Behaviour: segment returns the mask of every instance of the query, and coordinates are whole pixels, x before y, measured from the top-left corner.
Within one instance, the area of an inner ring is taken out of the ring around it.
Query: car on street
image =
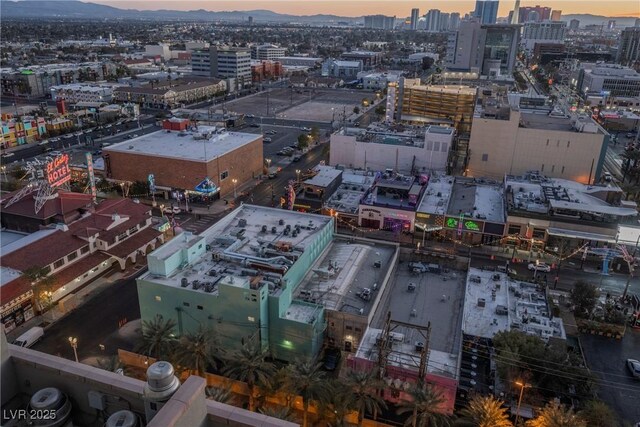
[[[62,154],[62,152],[58,151],[50,151],[48,154],[51,156],[56,157],[61,156]]]
[[[102,150],[97,150],[93,152],[92,155],[95,156],[101,156],[102,154]]]
[[[53,143],[61,141],[60,140],[60,138],[52,138],[48,141],[52,143]]]
[[[545,263],[541,262],[539,263],[529,263],[528,266],[528,270],[532,271],[549,272],[551,271],[551,266]]]
[[[12,152],[6,152],[8,153],[3,153],[1,157],[4,158],[9,158],[14,156],[15,154]]]
[[[248,126],[253,127],[257,128],[260,127],[260,124],[256,123],[252,123]]]
[[[73,135],[77,137],[82,135],[84,133],[81,131],[77,131],[79,132],[75,132]]]
[[[292,160],[293,162],[297,162],[301,160],[301,156],[299,155],[295,155],[297,156],[294,156]]]
[[[48,144],[50,142],[47,140],[45,140],[41,142],[37,145],[43,146]]]
[[[71,134],[65,134],[67,135],[63,135],[62,138],[67,139],[71,138],[75,135]]]
[[[627,359],[626,363],[628,368],[636,379],[640,379],[640,361],[639,361],[635,359]]]
[[[255,115],[251,114],[247,114],[246,117],[249,118],[255,118]]]
[[[106,129],[113,127],[112,126],[112,124],[108,124],[103,127]]]
[[[269,130],[265,133],[272,135],[278,134],[277,133],[277,131],[273,130]]]
[[[626,136],[627,138],[631,138],[635,135],[632,133],[627,133]]]
[[[307,127],[303,127],[300,129],[306,132],[310,132],[311,130],[312,129]]]
[[[271,143],[272,141],[273,140],[269,137],[265,137],[267,138],[263,138],[263,142],[266,143]]]
[[[164,213],[170,213],[168,214],[174,213],[172,214],[177,214],[181,213],[181,209],[179,207],[175,206],[167,206],[163,209]]]

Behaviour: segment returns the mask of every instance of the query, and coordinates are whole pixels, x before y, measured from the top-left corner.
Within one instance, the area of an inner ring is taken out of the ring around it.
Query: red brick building
[[[266,80],[276,79],[284,76],[284,71],[281,63],[277,61],[264,60],[262,61],[252,61],[251,69],[253,82],[260,82]]]
[[[116,182],[147,182],[149,174],[153,174],[158,191],[164,191],[167,196],[173,191],[196,193],[196,186],[208,177],[217,187],[209,196],[214,199],[231,193],[246,182],[256,178],[262,173],[263,161],[262,135],[227,131],[208,126],[193,126],[181,131],[165,129],[108,147],[103,150],[107,178]],[[178,124],[167,125],[172,128]]]

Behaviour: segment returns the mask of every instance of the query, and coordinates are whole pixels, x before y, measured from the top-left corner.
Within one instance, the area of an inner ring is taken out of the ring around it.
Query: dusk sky
[[[298,15],[325,14],[334,14],[342,16],[359,16],[378,13],[400,17],[409,16],[411,8],[418,7],[423,15],[429,9],[436,8],[446,12],[459,12],[463,14],[473,9],[475,2],[466,0],[406,1],[372,0],[352,0],[346,1],[324,0],[275,0],[197,1],[184,0],[178,1],[137,0],[93,0],[93,2],[110,5],[120,8],[129,8],[153,10],[161,9],[188,10],[204,9],[214,11],[223,11],[265,9],[277,12]],[[627,16],[640,17],[640,7],[637,0],[580,0],[532,1],[522,0],[520,6],[532,6],[539,4],[556,9],[562,10],[563,14],[580,13],[587,13],[614,17]],[[515,0],[500,1],[499,16],[506,16],[513,7]]]

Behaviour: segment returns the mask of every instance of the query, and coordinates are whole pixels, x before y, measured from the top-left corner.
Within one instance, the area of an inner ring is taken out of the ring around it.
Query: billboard
[[[483,221],[477,221],[467,218],[449,217],[445,217],[445,227],[452,229],[458,229],[460,233],[461,231],[471,232],[483,232]]]
[[[71,180],[71,171],[69,167],[69,158],[68,154],[62,154],[46,164],[46,172],[47,180],[48,184],[52,187],[58,187]]]

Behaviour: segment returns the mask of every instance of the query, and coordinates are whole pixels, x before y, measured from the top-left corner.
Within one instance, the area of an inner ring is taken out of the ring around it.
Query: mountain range
[[[267,10],[235,11],[209,11],[201,9],[188,11],[166,10],[147,10],[123,9],[105,5],[75,0],[23,0],[19,1],[5,0],[0,0],[0,14],[3,18],[48,19],[56,18],[65,19],[128,19],[151,20],[206,21],[225,21],[236,22],[247,21],[249,17],[253,17],[254,22],[299,23],[314,23],[345,22],[349,23],[362,22],[363,17],[345,17],[333,15],[321,14],[301,16],[282,14]],[[633,26],[636,18],[632,17],[610,17],[587,14],[569,14],[562,17],[563,22],[578,18],[581,25],[602,24],[614,19],[618,27]]]

